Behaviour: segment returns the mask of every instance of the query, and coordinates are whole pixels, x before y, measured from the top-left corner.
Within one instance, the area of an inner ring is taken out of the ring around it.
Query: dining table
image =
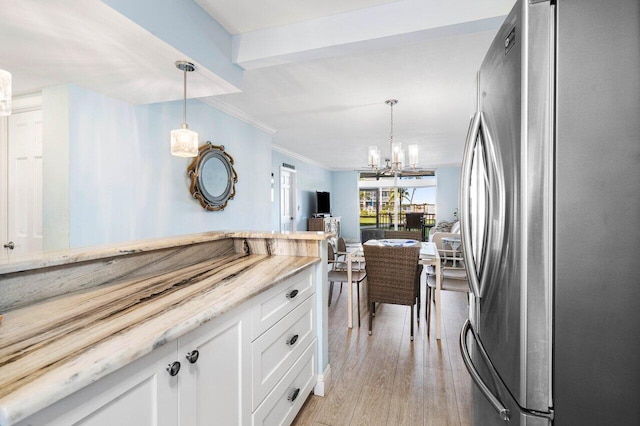
[[[439,254],[435,243],[404,240],[369,240],[363,244],[390,245],[421,244],[420,255],[418,263],[424,265],[430,265],[434,266],[436,283],[435,300],[436,329],[436,339],[441,339],[441,263]],[[352,283],[352,272],[354,263],[367,263],[364,255],[364,251],[361,244],[356,245],[348,245],[346,256],[347,282]],[[353,313],[354,309],[353,302],[353,293],[352,284],[350,284],[347,291],[348,328],[353,328]]]

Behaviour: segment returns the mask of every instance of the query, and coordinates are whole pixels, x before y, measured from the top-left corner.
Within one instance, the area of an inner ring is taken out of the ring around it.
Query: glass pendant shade
[[[403,152],[401,143],[392,143],[392,162],[394,166],[398,168],[402,168],[404,160],[404,152]]]
[[[416,168],[418,164],[418,145],[414,144],[408,146],[409,167]]]
[[[369,156],[368,163],[369,167],[376,168],[378,168],[380,164],[380,152],[377,146],[369,146]]]
[[[184,157],[196,157],[198,154],[198,148],[199,142],[198,133],[188,129],[187,125],[183,123],[182,128],[171,131],[171,154],[175,156]]]
[[[0,116],[9,116],[12,111],[12,90],[11,86],[12,82],[12,78],[11,74],[7,71],[0,69]]]

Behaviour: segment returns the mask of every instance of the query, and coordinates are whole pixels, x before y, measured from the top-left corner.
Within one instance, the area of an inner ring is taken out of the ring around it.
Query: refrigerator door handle
[[[489,246],[502,245],[504,233],[505,215],[505,185],[501,162],[496,152],[496,148],[493,140],[489,132],[489,128],[484,113],[480,111],[480,130],[485,149],[489,171],[491,175],[489,179],[490,185],[488,209],[489,209],[489,218],[485,223],[485,235],[493,241]],[[486,289],[479,284],[479,297],[483,297]],[[480,283],[487,281],[484,276]],[[485,268],[484,272],[487,272]]]
[[[460,209],[462,213],[460,218],[462,246],[467,270],[468,274],[470,287],[475,297],[479,299],[480,295],[479,279],[471,245],[470,206],[470,197],[469,197],[473,152],[480,130],[481,114],[477,111],[470,123],[470,124],[464,151],[463,164],[460,186]]]
[[[509,416],[510,412],[506,407],[491,391],[485,383],[478,372],[473,363],[470,356],[466,341],[467,334],[471,330],[474,340],[478,341],[474,331],[469,320],[467,319],[464,324],[460,334],[460,349],[465,365],[477,387],[487,399],[499,414],[501,419],[507,421],[511,420]]]
[[[464,363],[473,380],[482,393],[496,410],[503,421],[510,421],[510,411],[491,391],[482,379],[471,359],[467,343],[467,335],[470,330],[475,341],[480,353],[488,366],[493,376],[497,378],[502,385],[506,390],[520,412],[526,416],[546,419],[549,420],[554,420],[554,410],[550,409],[548,412],[544,412],[528,409],[519,405],[518,401],[515,399],[502,379],[497,372],[484,347],[474,331],[470,321],[467,319],[464,324],[460,333],[460,348]]]

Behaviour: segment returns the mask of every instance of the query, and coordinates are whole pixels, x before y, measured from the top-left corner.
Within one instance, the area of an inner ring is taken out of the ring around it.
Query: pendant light
[[[184,157],[196,157],[198,154],[198,148],[199,142],[198,137],[198,133],[191,130],[189,130],[186,120],[186,106],[187,96],[186,92],[187,88],[187,72],[191,72],[195,70],[194,64],[186,61],[176,61],[175,66],[184,73],[184,83],[183,87],[184,91],[183,102],[183,121],[180,129],[172,130],[171,133],[171,154],[175,156]]]
[[[11,74],[7,71],[0,69],[0,116],[9,116],[12,111],[12,90],[11,86],[12,82],[12,78]]]

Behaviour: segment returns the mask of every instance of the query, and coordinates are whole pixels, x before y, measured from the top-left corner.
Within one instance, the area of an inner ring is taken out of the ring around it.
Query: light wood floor
[[[378,305],[373,323],[373,335],[368,337],[368,314],[362,294],[362,327],[348,330],[346,326],[346,283],[341,294],[337,283],[329,310],[329,362],[331,366],[331,387],[325,397],[310,396],[295,420],[293,425],[470,425],[471,401],[470,395],[472,383],[459,353],[458,336],[467,314],[466,294],[442,291],[443,330],[440,342],[435,339],[435,314],[432,318],[430,338],[426,337],[425,307],[423,302],[419,328],[415,328],[415,340],[410,342],[410,312],[408,306]]]

